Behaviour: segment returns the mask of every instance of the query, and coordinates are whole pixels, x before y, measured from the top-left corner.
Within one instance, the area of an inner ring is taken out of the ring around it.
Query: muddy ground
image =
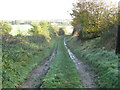
[[[26,83],[24,85],[19,87],[20,88],[40,88],[41,84],[42,85],[44,77],[47,73],[50,67],[49,66],[50,62],[52,61],[56,54],[56,49],[55,49],[50,57],[49,57],[41,62],[34,68],[33,69],[28,75],[26,79],[22,82]]]
[[[90,66],[89,65],[84,63],[82,60],[77,58],[70,50],[67,46],[64,38],[64,45],[68,52],[71,59],[72,59],[75,64],[80,76],[80,78],[84,88],[98,88],[98,87],[95,82],[96,82],[95,75],[93,71],[90,71],[90,68],[89,70]]]

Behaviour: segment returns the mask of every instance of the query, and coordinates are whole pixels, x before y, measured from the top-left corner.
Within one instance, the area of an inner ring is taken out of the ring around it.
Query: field
[[[29,35],[28,30],[29,29],[33,27],[29,25],[12,25],[12,32],[11,30],[10,34],[14,35],[14,36],[18,34]]]
[[[29,30],[29,29],[33,27],[29,25],[12,25],[12,29],[10,33],[10,34],[14,36],[18,34],[26,35],[30,35]],[[64,26],[58,25],[59,28],[65,27],[66,29],[66,34],[71,34],[72,32],[73,27],[71,25],[67,26]]]

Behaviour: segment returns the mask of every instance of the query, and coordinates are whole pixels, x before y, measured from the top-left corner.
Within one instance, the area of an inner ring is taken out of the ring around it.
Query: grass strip
[[[61,37],[59,41],[58,40],[58,44],[57,55],[56,56],[50,65],[50,69],[44,79],[44,83],[42,87],[45,88],[82,88],[81,81],[80,83],[80,78],[74,63],[73,62],[70,58],[66,49],[65,49],[63,41],[64,37]]]

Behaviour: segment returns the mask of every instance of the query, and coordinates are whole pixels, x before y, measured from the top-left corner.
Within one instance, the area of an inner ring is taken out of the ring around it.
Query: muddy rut
[[[53,52],[52,55],[45,60],[44,60],[41,62],[34,68],[33,69],[28,76],[24,81],[25,84],[24,85],[19,87],[20,88],[40,88],[41,84],[42,85],[44,77],[47,73],[50,67],[49,66],[50,63],[56,55],[56,53],[57,47],[56,47]]]
[[[76,57],[70,50],[67,46],[64,38],[64,45],[68,52],[70,57],[73,61],[75,64],[78,71],[80,75],[80,78],[84,88],[98,88],[98,87],[95,82],[97,80],[94,78],[95,76],[94,72],[88,70],[89,67],[90,69],[89,65],[83,63],[83,61],[77,58]]]

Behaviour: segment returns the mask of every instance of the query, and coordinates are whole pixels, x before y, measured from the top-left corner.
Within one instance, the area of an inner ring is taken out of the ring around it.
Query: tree
[[[12,29],[12,27],[9,23],[5,21],[1,21],[0,24],[0,30],[3,32],[0,32],[2,34],[9,34],[9,33]]]
[[[80,24],[83,28],[82,31],[82,36],[80,36],[81,34],[81,32],[80,34],[78,29],[79,36],[78,34],[78,36],[84,38],[94,38],[99,36],[109,28],[107,27],[109,27],[113,24],[115,24],[117,15],[116,13],[117,9],[116,8],[111,6],[111,7],[108,8],[105,3],[104,0],[93,0],[89,1],[83,0],[79,0],[79,3],[78,1],[75,5],[74,3],[74,7],[71,14],[71,15],[73,19],[72,24],[74,28],[75,26]],[[74,30],[73,33],[75,32]]]
[[[60,28],[58,33],[60,36],[65,34],[64,30],[62,29],[64,28]]]
[[[51,39],[55,37],[56,36],[56,32],[55,31],[53,26],[52,28],[52,25],[47,22],[42,21],[40,22],[33,23],[31,24],[32,28],[28,30],[30,31],[29,32],[34,35],[40,35],[44,36],[47,41],[49,42],[50,40]]]
[[[75,36],[79,35],[79,33],[81,37],[82,35],[82,27],[79,23],[78,25],[75,25],[74,28],[72,35]]]

